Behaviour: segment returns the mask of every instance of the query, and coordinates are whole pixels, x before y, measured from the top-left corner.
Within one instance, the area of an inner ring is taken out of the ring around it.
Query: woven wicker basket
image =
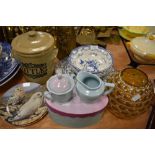
[[[107,81],[110,82],[115,83],[115,88],[113,92],[109,96],[109,103],[107,107],[108,110],[116,116],[120,118],[127,119],[133,118],[147,111],[151,106],[151,100],[152,102],[154,95],[152,82],[148,80],[147,84],[146,85],[142,87],[138,87],[132,86],[119,79],[120,77],[121,72],[115,72],[108,77]],[[133,101],[132,97],[136,95],[137,94],[141,95],[140,96],[140,99]]]

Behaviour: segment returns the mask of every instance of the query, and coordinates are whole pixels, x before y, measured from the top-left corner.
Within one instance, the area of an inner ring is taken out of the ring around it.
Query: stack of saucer
[[[11,56],[11,45],[6,42],[0,42],[0,86],[4,85],[6,83],[10,80],[16,75],[20,68],[20,64],[13,58]]]

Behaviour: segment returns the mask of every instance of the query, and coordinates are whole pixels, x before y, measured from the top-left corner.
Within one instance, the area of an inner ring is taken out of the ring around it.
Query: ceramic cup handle
[[[113,90],[115,86],[115,84],[113,83],[104,83],[105,88],[106,87],[111,87],[102,94],[106,95],[110,94]]]
[[[51,96],[50,92],[46,91],[44,93],[44,98],[49,99],[47,100],[53,101],[52,94]]]

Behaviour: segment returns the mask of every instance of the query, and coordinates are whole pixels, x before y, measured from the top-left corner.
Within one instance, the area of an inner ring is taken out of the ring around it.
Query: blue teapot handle
[[[44,98],[49,99],[47,100],[53,101],[53,98],[50,92],[46,91],[44,93]]]
[[[103,92],[103,95],[107,95],[111,93],[113,90],[115,86],[115,85],[116,84],[112,83],[103,82],[103,86],[106,87],[111,87],[109,89]]]

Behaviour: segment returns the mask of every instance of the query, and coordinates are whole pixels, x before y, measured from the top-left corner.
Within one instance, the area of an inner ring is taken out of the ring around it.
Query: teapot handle
[[[44,93],[44,98],[49,99],[47,100],[53,101],[53,98],[50,92],[46,91]]]
[[[115,86],[115,84],[113,83],[102,82],[104,83],[102,84],[106,87],[110,87],[108,90],[104,91],[103,95],[107,95],[111,93],[113,90]]]

